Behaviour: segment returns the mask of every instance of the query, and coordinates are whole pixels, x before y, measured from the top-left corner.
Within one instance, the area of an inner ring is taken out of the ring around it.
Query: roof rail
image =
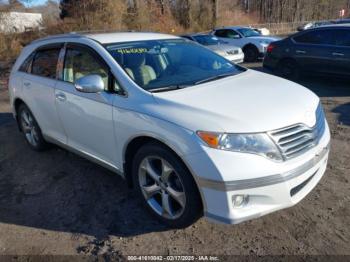
[[[134,30],[127,30],[123,31],[110,29],[97,29],[95,30],[91,30],[75,31],[71,32],[71,34],[86,34],[103,33],[119,33],[134,32],[138,32]]]
[[[37,39],[31,42],[32,43],[37,43],[42,41],[54,39],[58,39],[67,37],[80,38],[82,37],[82,35],[73,33],[69,33],[65,34],[61,34],[45,36],[45,37]]]

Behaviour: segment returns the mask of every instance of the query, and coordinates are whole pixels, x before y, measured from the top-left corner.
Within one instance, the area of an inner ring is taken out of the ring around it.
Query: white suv
[[[235,27],[225,27],[216,29],[212,31],[212,34],[225,43],[229,45],[233,45],[239,47],[243,50],[245,57],[245,62],[254,62],[258,60],[258,58],[264,58],[265,54],[270,43],[281,39],[277,37],[266,36],[262,35],[254,29],[247,27],[233,26]]]
[[[174,227],[186,227],[203,215],[217,222],[236,224],[296,204],[314,188],[326,170],[330,138],[329,129],[318,97],[304,87],[276,77],[243,68],[205,48],[175,36],[151,33],[113,33],[108,34],[71,34],[54,36],[36,41],[24,48],[11,73],[9,87],[13,113],[30,147],[36,150],[44,150],[51,143],[64,147],[104,166],[124,177],[142,198],[147,208],[162,221]]]

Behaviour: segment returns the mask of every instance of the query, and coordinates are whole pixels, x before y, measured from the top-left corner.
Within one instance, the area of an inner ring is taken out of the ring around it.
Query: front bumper
[[[201,174],[195,177],[203,199],[205,216],[210,220],[221,223],[232,224],[237,224],[251,219],[260,217],[275,211],[290,207],[301,201],[317,184],[324,174],[327,166],[330,136],[328,126],[326,126],[326,130],[318,145],[299,157],[282,163],[276,163],[259,156],[247,154],[243,154],[212,149],[206,149],[205,153],[210,159],[204,159],[204,155],[199,154],[189,157],[190,164],[195,174]],[[233,206],[232,199],[236,195],[249,195],[249,202],[245,205],[238,208]]]
[[[229,55],[225,56],[226,59],[236,64],[243,63],[244,61],[244,54],[242,51],[242,53],[231,55]]]

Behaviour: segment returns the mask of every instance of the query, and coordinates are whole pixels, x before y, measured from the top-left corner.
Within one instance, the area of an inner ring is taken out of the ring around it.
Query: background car
[[[253,29],[248,27],[223,27],[225,28],[213,29],[212,34],[216,36],[219,40],[223,40],[225,43],[234,45],[239,47],[243,50],[245,57],[245,62],[254,62],[258,60],[258,58],[263,58],[266,52],[268,45],[273,42],[280,40],[280,38],[267,36],[263,36],[259,33]]]
[[[216,37],[212,35],[202,34],[194,34],[190,35],[183,35],[182,37],[199,43],[200,44],[205,46],[218,54],[235,63],[242,63],[244,60],[244,54],[241,48],[223,43],[223,41],[221,41]]]
[[[300,76],[301,72],[310,73],[335,74],[345,76],[350,76],[350,25],[332,25],[308,30],[293,35],[283,40],[270,44],[268,48],[263,64],[264,67],[277,71],[282,76],[292,79],[296,79]]]
[[[252,29],[256,31],[262,35],[265,36],[269,36],[271,34],[269,29],[267,28],[253,28],[252,26]]]
[[[339,19],[332,22],[335,24],[350,24],[350,19],[348,18],[346,19]]]
[[[300,25],[297,29],[299,32],[310,29],[319,27],[328,25],[332,25],[334,23],[331,21],[321,21],[317,22],[310,22],[301,26]]]

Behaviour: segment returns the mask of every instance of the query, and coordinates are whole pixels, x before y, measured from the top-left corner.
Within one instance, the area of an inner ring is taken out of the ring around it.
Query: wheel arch
[[[14,111],[15,115],[15,118],[19,129],[22,133],[21,125],[19,124],[18,113],[19,108],[21,104],[23,104],[27,106],[29,108],[27,104],[24,101],[24,100],[18,97],[14,99],[13,104]]]
[[[189,169],[184,160],[179,156],[182,154],[179,154],[178,150],[176,150],[174,146],[170,146],[165,140],[150,134],[141,134],[143,135],[138,135],[131,138],[128,141],[125,145],[123,151],[123,172],[129,186],[132,187],[132,183],[131,170],[133,158],[136,153],[137,153],[138,149],[145,145],[145,144],[152,143],[152,142],[160,145],[165,147],[173,153],[183,162],[185,166]],[[191,173],[193,176],[192,172]]]
[[[171,151],[183,164],[188,171],[191,175],[196,185],[198,192],[200,196],[203,210],[204,211],[206,210],[206,206],[205,199],[200,188],[198,181],[195,174],[188,164],[181,155],[177,151],[174,146],[170,146],[164,139],[150,135],[140,135],[132,138],[127,142],[124,148],[123,153],[123,173],[129,187],[129,188],[133,188],[132,171],[132,165],[133,159],[139,148],[149,143],[154,143],[164,147]]]
[[[260,50],[258,48],[254,43],[250,42],[246,44],[245,44],[242,49],[243,51],[248,48],[254,48],[258,51]]]

